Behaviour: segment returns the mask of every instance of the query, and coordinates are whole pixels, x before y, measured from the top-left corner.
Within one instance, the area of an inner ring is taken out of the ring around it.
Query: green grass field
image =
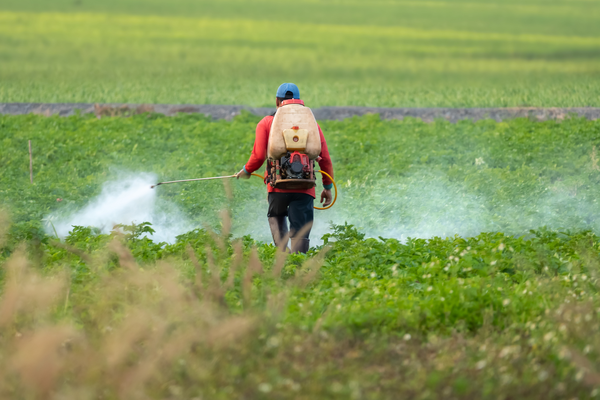
[[[415,119],[383,121],[376,115],[337,121],[320,121],[333,159],[340,199],[331,210],[317,212],[310,253],[286,255],[269,243],[264,185],[257,179],[187,183],[149,188],[151,182],[232,174],[248,159],[258,117],[244,113],[230,121],[214,121],[202,115],[135,115],[127,117],[0,115],[0,398],[47,399],[424,399],[583,399],[600,397],[600,148],[600,122],[577,118],[540,122],[524,118],[497,123],[492,120],[426,123]],[[275,88],[283,81],[296,81],[309,105],[432,106],[600,106],[600,3],[593,1],[272,1],[88,1],[0,0],[0,101],[187,103],[272,105]],[[136,212],[151,210],[152,226],[141,220],[90,222],[86,215],[112,216],[124,205]],[[28,139],[33,143],[33,184],[29,175]]]
[[[599,3],[592,1],[461,2],[457,1],[416,2],[408,1],[343,2],[339,1],[283,2],[271,1],[198,1],[182,0],[167,2],[134,0],[97,2],[71,1],[2,0],[0,6],[0,102],[99,102],[245,104],[255,106],[272,106],[275,88],[284,80],[299,83],[304,97],[311,106],[340,105],[435,107],[572,106],[600,106],[600,52]]]
[[[520,119],[499,123],[489,121],[449,123],[440,121],[430,124],[411,119],[403,121],[382,121],[376,116],[337,121],[321,121],[331,151],[340,197],[334,209],[317,212],[316,236],[329,232],[328,222],[354,224],[371,236],[414,237],[476,235],[483,231],[496,231],[518,235],[545,225],[557,229],[590,229],[600,233],[598,213],[599,185],[597,143],[600,127],[599,122],[582,119],[540,122]],[[2,135],[0,203],[13,209],[16,224],[40,226],[42,218],[70,214],[100,194],[104,183],[151,173],[157,175],[148,182],[234,174],[247,161],[254,138],[254,129],[260,118],[245,113],[231,122],[212,122],[204,116],[194,115],[171,117],[96,118],[92,116],[54,117],[34,116],[1,116],[0,121]],[[232,206],[234,211],[234,234],[251,234],[256,240],[270,241],[265,218],[266,201],[262,182],[254,177],[251,181],[232,181],[234,200],[228,200],[222,181],[167,185],[157,188],[158,208],[172,204],[182,211],[182,218],[197,227],[207,224],[216,227],[222,207]],[[32,139],[34,154],[34,185],[29,184],[27,139]]]
[[[596,398],[600,393],[600,247],[598,207],[600,171],[597,143],[600,133],[600,122],[577,118],[542,122],[529,120],[462,122],[382,121],[376,116],[322,122],[334,163],[341,198],[332,210],[318,212],[313,247],[308,255],[284,255],[268,242],[265,193],[261,180],[193,183],[160,186],[135,198],[135,208],[158,207],[172,217],[159,225],[126,225],[112,232],[79,225],[58,241],[51,216],[70,215],[99,196],[105,183],[150,172],[160,180],[228,174],[237,170],[249,154],[257,117],[245,113],[228,123],[196,115],[145,115],[122,117],[0,116],[0,398],[58,399],[237,398],[267,399],[528,398],[535,399]],[[186,221],[190,227],[169,244],[142,236],[156,228],[156,234]],[[33,142],[34,184],[29,183],[27,140]],[[98,213],[109,213],[123,205],[106,199]],[[154,206],[143,199],[156,194]]]

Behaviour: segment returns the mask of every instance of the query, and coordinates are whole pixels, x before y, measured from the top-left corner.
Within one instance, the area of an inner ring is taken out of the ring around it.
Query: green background
[[[83,0],[67,1],[1,0],[0,5],[0,102],[104,102],[272,105],[276,86],[285,81],[297,82],[310,106],[341,105],[432,107],[581,106],[600,106],[600,3],[593,1],[294,1],[146,1],[136,0],[95,2]]]
[[[318,211],[312,237],[316,241],[329,230],[329,221],[336,224],[353,223],[369,236],[400,238],[462,235],[469,236],[485,232],[500,232],[519,235],[540,227],[600,230],[597,200],[600,196],[600,170],[597,144],[600,137],[600,123],[579,118],[542,122],[520,119],[499,123],[490,120],[476,122],[464,121],[454,124],[443,121],[424,123],[418,120],[382,121],[376,115],[321,123],[331,153],[340,196],[335,206],[328,211]],[[118,188],[110,182],[152,174],[160,181],[235,174],[247,160],[254,138],[254,130],[259,118],[247,113],[230,121],[213,121],[201,115],[112,117],[99,119],[93,116],[49,117],[32,115],[0,117],[0,203],[9,207],[16,223],[22,223],[25,230],[51,215],[67,215],[94,200],[108,181],[108,188]],[[222,208],[232,208],[235,236],[250,234],[257,240],[270,241],[266,217],[267,205],[265,188],[258,178],[230,181],[234,199],[228,200],[222,181],[194,182],[157,187],[157,209],[172,213],[171,225],[190,224],[184,232],[207,224],[218,227]],[[32,139],[34,154],[34,185],[29,184],[27,139]],[[181,215],[173,212],[173,205],[181,211]]]

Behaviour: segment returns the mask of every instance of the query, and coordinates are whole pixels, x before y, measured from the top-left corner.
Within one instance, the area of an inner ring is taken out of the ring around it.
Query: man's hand
[[[238,179],[242,178],[243,179],[249,179],[251,176],[251,174],[247,173],[242,167],[242,171],[241,169],[236,175],[237,180]]]
[[[325,207],[331,204],[332,200],[332,195],[331,190],[324,189],[321,194],[321,199],[320,201],[324,207]]]

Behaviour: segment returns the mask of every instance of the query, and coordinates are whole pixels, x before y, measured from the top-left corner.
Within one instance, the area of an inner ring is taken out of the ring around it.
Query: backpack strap
[[[290,100],[285,100],[281,102],[281,106],[283,106],[291,104],[299,104],[303,106],[304,106],[304,104],[303,100],[299,99],[288,99]]]

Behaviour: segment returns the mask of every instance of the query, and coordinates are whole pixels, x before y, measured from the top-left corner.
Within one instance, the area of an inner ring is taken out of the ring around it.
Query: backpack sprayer
[[[335,195],[331,204],[325,207],[313,207],[319,210],[324,210],[333,206],[337,199],[337,187],[332,177],[327,173],[321,170],[315,170],[314,162],[320,160],[321,144],[319,128],[311,109],[305,106],[301,99],[284,100],[276,113],[271,126],[267,149],[267,173],[265,177],[254,173],[250,174],[262,179],[273,188],[297,190],[311,189],[316,186],[316,172],[320,173],[328,177],[332,182],[335,189]],[[237,175],[179,180],[158,183],[150,188],[164,184],[233,178]]]

